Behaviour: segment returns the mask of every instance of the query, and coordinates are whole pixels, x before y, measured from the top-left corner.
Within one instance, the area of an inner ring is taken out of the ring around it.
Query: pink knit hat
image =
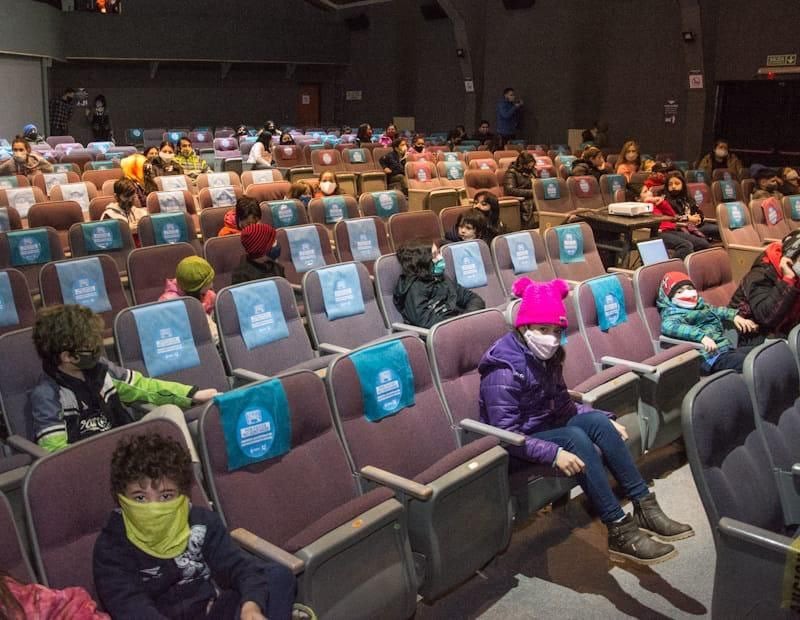
[[[541,324],[556,325],[564,328],[568,326],[566,309],[563,300],[569,293],[569,286],[564,280],[556,279],[545,283],[535,282],[523,276],[513,283],[513,293],[522,299],[514,324],[516,328],[531,324]]]

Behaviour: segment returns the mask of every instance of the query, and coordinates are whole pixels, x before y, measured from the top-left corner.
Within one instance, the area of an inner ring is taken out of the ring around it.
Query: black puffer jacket
[[[484,308],[486,304],[481,297],[444,276],[434,276],[427,278],[401,276],[394,290],[394,302],[406,323],[420,327],[429,328],[445,319]]]

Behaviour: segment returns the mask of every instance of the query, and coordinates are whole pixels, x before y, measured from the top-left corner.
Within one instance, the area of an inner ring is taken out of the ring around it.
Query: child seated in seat
[[[87,308],[75,305],[59,305],[45,308],[40,311],[33,329],[33,340],[44,371],[30,395],[35,439],[39,446],[51,453],[83,439],[128,423],[134,419],[127,406],[137,403],[148,403],[161,406],[147,416],[168,417],[180,425],[188,433],[181,408],[208,401],[218,392],[214,389],[203,389],[174,382],[145,377],[140,373],[117,366],[103,357],[103,319]]]
[[[209,327],[215,346],[219,340],[217,327],[213,315],[215,306],[216,294],[212,289],[213,282],[216,274],[212,266],[204,259],[198,256],[191,256],[183,259],[177,265],[175,278],[167,279],[165,283],[165,288],[158,301],[172,300],[184,296],[194,297],[200,301],[206,314]]]
[[[228,210],[224,217],[223,226],[218,233],[218,237],[239,234],[245,226],[261,221],[261,211],[259,203],[256,199],[247,196],[243,196],[237,199],[235,208]]]
[[[445,319],[484,308],[486,304],[481,297],[444,275],[445,263],[439,249],[440,244],[422,240],[415,240],[400,247],[397,252],[397,257],[403,272],[395,286],[393,298],[394,303],[406,323],[420,327],[428,328]]]
[[[114,510],[95,543],[93,562],[94,583],[104,608],[115,618],[239,618],[243,620],[286,619],[291,617],[296,585],[294,575],[284,566],[247,555],[235,545],[218,515],[208,509],[191,505],[189,498],[192,481],[192,465],[186,449],[175,440],[152,433],[130,436],[120,441],[111,459],[111,488],[119,508]]]
[[[625,427],[615,422],[613,414],[573,402],[563,378],[564,351],[560,340],[567,325],[567,313],[563,301],[570,291],[563,279],[541,284],[521,277],[514,283],[513,293],[522,299],[514,324],[514,329],[495,342],[480,361],[480,421],[502,429],[526,435],[524,446],[508,448],[511,454],[520,459],[551,466],[567,476],[575,476],[608,529],[608,545],[611,558],[626,559],[643,564],[652,564],[667,560],[676,554],[674,547],[651,538],[648,534],[664,541],[680,540],[694,535],[691,526],[674,521],[665,515],[637,469],[624,442],[627,437]],[[633,515],[625,513],[609,484],[606,464],[633,505]]]
[[[736,347],[725,334],[725,323],[731,324],[740,332],[744,334],[757,332],[759,328],[755,322],[742,316],[734,308],[711,306],[700,297],[693,283],[686,274],[679,272],[670,272],[664,275],[659,290],[657,303],[661,316],[661,331],[663,335],[693,342],[700,342],[703,346],[702,356],[704,360],[701,367],[703,374],[709,374],[728,369],[741,373],[746,355],[752,350],[751,346]]]
[[[474,208],[469,211],[462,213],[458,218],[453,228],[445,233],[445,238],[447,242],[456,242],[480,239],[485,239],[488,235],[488,220],[481,209]]]
[[[232,285],[275,276],[284,277],[284,268],[273,259],[274,249],[278,247],[275,242],[276,232],[273,227],[262,223],[255,223],[248,226],[243,229],[240,237],[242,245],[246,253],[232,275]]]

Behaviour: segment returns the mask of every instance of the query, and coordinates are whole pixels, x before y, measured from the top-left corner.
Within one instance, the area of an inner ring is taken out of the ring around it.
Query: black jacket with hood
[[[419,327],[428,328],[445,319],[484,308],[486,304],[481,297],[458,284],[446,276],[435,276],[425,277],[401,275],[395,288],[393,299],[405,322]]]

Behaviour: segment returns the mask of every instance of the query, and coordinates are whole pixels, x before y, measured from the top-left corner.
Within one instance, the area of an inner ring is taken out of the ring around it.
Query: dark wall
[[[28,55],[51,57],[64,57],[62,29],[63,12],[46,4],[29,0],[1,0],[0,5],[0,51]]]

